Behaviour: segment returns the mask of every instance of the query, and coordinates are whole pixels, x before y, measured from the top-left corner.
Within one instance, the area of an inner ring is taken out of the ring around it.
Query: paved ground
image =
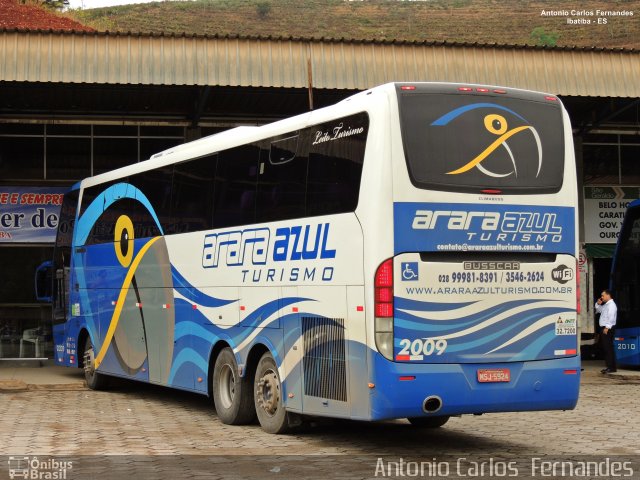
[[[39,377],[17,369],[12,373],[0,367],[0,455],[48,458],[76,458],[76,474],[82,465],[103,468],[93,472],[96,478],[120,478],[113,472],[130,471],[132,461],[138,464],[154,458],[171,470],[179,459],[185,462],[180,468],[210,477],[212,464],[217,464],[218,478],[249,478],[255,468],[259,477],[268,471],[273,478],[311,478],[325,469],[334,469],[346,478],[375,477],[376,457],[414,459],[425,462],[454,461],[462,457],[473,459],[496,457],[526,459],[535,456],[581,459],[583,454],[600,460],[612,456],[629,456],[636,463],[633,477],[640,477],[640,372],[623,372],[617,377],[604,377],[598,373],[600,362],[586,364],[577,410],[565,412],[506,413],[454,418],[440,430],[418,430],[404,421],[371,424],[355,422],[328,422],[314,426],[301,433],[277,436],[264,433],[258,425],[236,427],[220,424],[210,403],[205,397],[152,386],[122,382],[106,393],[83,389],[81,374],[70,370],[60,370],[48,386],[46,374],[37,383],[28,380]],[[164,478],[162,465],[156,465],[153,478]],[[0,479],[8,473],[0,456]],[[14,388],[1,389],[13,382]],[[105,460],[104,455],[119,456]]]

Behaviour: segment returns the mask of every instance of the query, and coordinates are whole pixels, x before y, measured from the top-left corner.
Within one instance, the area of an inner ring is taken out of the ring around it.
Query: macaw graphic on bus
[[[119,183],[108,187],[97,196],[80,215],[74,232],[76,245],[85,245],[74,252],[74,270],[78,287],[78,304],[75,315],[85,318],[93,346],[92,356],[93,370],[128,376],[138,380],[199,390],[206,389],[206,383],[194,386],[194,378],[206,379],[211,346],[223,338],[239,350],[248,345],[255,336],[254,329],[243,328],[249,326],[269,327],[279,323],[278,313],[281,309],[310,299],[295,296],[275,299],[246,314],[235,329],[215,324],[203,311],[238,303],[238,298],[219,298],[206,294],[187,280],[170,261],[170,254],[161,221],[151,203],[142,191],[130,183]]]
[[[511,176],[518,177],[518,163],[533,162],[537,167],[535,171],[535,178],[539,176],[542,166],[542,144],[537,130],[523,117],[509,108],[493,103],[474,103],[454,109],[431,123],[431,126],[451,126],[458,131],[462,130],[455,120],[461,120],[482,123],[484,130],[474,129],[479,140],[479,152],[465,164],[453,170],[446,172],[447,175],[458,175],[469,171],[475,167],[487,176],[498,178]],[[508,141],[528,134],[530,140],[535,143],[535,158],[529,158],[534,151],[527,144],[525,148],[519,148],[516,155]],[[506,158],[501,160],[497,158],[500,150]],[[490,167],[486,164],[495,158],[494,167]],[[494,171],[500,167],[503,171]],[[473,119],[467,118],[471,114]]]
[[[109,354],[115,358],[123,373],[134,377],[140,375],[152,382],[166,383],[169,377],[174,345],[175,316],[172,275],[167,247],[158,218],[145,195],[138,189],[131,185],[120,183],[106,189],[92,201],[77,221],[75,245],[85,245],[84,249],[74,252],[76,264],[85,266],[75,270],[80,288],[80,305],[87,321],[94,346],[94,368],[98,369]],[[153,223],[159,235],[137,240],[134,222]],[[122,213],[118,206],[122,201],[138,203],[135,215]],[[98,236],[104,237],[112,234],[111,240],[97,245],[92,239]],[[85,256],[86,248],[100,249],[99,255]],[[100,293],[89,298],[88,292],[97,288]]]

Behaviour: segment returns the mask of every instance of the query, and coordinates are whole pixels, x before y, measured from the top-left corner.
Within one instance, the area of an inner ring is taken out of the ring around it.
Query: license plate
[[[480,383],[503,382],[510,382],[510,369],[478,369],[477,372],[477,378]]]

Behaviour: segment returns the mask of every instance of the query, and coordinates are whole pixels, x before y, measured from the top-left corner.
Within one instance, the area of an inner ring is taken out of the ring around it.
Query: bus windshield
[[[53,320],[54,324],[65,323],[68,306],[71,250],[74,225],[79,194],[79,190],[73,190],[68,192],[64,196],[63,203],[61,209],[54,253],[53,276],[54,274],[53,297]]]
[[[467,192],[493,188],[508,193],[516,194],[557,192],[562,187],[564,164],[563,119],[559,102],[546,100],[540,95],[531,99],[516,98],[505,94],[479,94],[433,91],[433,87],[421,87],[414,91],[398,91],[401,126],[405,153],[412,182],[419,188]]]

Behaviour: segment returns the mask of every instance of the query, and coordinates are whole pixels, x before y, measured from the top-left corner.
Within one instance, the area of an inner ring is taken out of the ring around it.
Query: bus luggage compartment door
[[[473,363],[508,362],[557,358],[576,355],[577,349],[575,258],[569,255],[528,254],[524,255],[494,254],[466,254],[461,252],[454,255],[431,253],[427,254],[409,253],[398,255],[394,260],[394,360],[400,362],[433,363]]]

